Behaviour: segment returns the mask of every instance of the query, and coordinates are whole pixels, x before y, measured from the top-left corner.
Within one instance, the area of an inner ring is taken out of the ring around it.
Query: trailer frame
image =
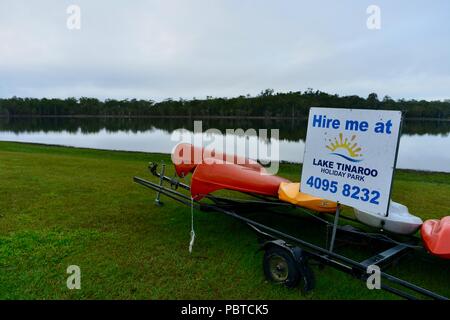
[[[252,195],[259,200],[246,200],[216,197],[212,195],[204,195],[204,199],[209,199],[213,203],[207,203],[200,201],[195,201],[190,197],[178,191],[178,186],[187,191],[191,188],[177,179],[165,175],[165,167],[163,163],[161,172],[157,173],[157,165],[150,162],[149,169],[151,174],[159,179],[159,184],[137,177],[133,178],[134,182],[157,192],[155,203],[162,206],[160,198],[163,195],[188,206],[192,206],[200,210],[221,213],[236,219],[246,224],[257,234],[261,249],[265,250],[272,246],[277,246],[287,251],[298,264],[299,270],[307,270],[309,261],[313,260],[351,275],[362,281],[367,281],[370,275],[368,268],[375,265],[380,268],[379,275],[382,281],[380,285],[381,289],[406,299],[418,299],[417,294],[423,297],[440,300],[445,300],[449,298],[394,276],[383,271],[402,257],[415,249],[419,249],[417,237],[408,237],[406,242],[397,242],[384,235],[371,234],[339,225],[339,219],[352,219],[340,216],[338,209],[333,224],[318,217],[329,228],[333,229],[332,236],[327,249],[246,217],[238,212],[240,208],[260,205],[266,207],[275,206],[290,206],[312,215],[315,215],[308,210],[280,201],[272,200],[256,195]],[[390,244],[390,247],[362,261],[357,261],[337,253],[333,251],[334,245],[341,233],[359,237],[365,237]],[[314,287],[313,280],[305,276],[302,286],[304,291],[309,291]],[[170,183],[170,188],[164,187],[164,182]]]

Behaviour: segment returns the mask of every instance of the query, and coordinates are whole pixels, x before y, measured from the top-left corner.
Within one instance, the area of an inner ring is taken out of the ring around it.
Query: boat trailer
[[[421,298],[429,298],[439,300],[449,300],[446,297],[389,274],[384,271],[395,262],[412,251],[419,249],[420,239],[411,235],[404,243],[393,240],[384,234],[370,233],[360,230],[349,225],[339,225],[339,219],[356,220],[340,215],[339,207],[332,222],[317,216],[309,210],[281,201],[254,194],[248,194],[255,199],[236,199],[220,197],[210,194],[204,195],[203,201],[194,201],[190,196],[178,191],[178,187],[190,192],[190,186],[166,175],[164,163],[161,167],[161,171],[157,173],[157,164],[149,163],[149,172],[160,180],[158,184],[138,177],[133,177],[133,181],[156,192],[155,204],[162,205],[161,199],[162,195],[198,210],[221,213],[236,219],[246,224],[257,234],[261,250],[265,250],[263,265],[265,274],[268,279],[278,283],[282,283],[288,287],[300,286],[302,292],[311,291],[315,286],[314,274],[309,265],[312,261],[335,268],[365,282],[377,271],[380,278],[379,288],[403,298],[414,300]],[[331,238],[327,237],[327,248],[315,244],[267,225],[245,216],[242,212],[258,208],[266,211],[270,208],[286,206],[297,209],[315,218],[326,226],[331,232]],[[347,236],[351,238],[367,239],[388,244],[387,248],[362,261],[357,261],[337,253],[334,249],[336,241]],[[166,188],[165,183],[170,185]]]

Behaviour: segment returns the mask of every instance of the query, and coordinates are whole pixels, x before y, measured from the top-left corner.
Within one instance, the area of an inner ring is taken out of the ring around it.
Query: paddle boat
[[[445,259],[450,259],[450,216],[447,216],[441,219],[431,219],[424,222],[421,228],[421,234],[425,248],[430,252],[435,255]]]
[[[356,218],[361,222],[367,225],[383,230],[398,234],[405,234],[403,235],[414,234],[421,227],[423,223],[422,219],[409,213],[409,211],[406,206],[391,200],[389,206],[388,216],[382,215],[376,213],[364,212],[355,208],[353,208]]]

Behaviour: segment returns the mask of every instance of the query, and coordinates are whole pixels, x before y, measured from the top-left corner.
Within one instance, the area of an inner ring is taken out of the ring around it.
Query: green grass
[[[289,289],[269,283],[264,278],[261,265],[262,253],[257,251],[258,247],[254,233],[241,223],[224,215],[205,212],[195,212],[196,239],[192,255],[188,251],[190,224],[190,209],[166,198],[164,207],[155,207],[153,192],[133,183],[132,177],[136,175],[152,180],[146,169],[148,161],[170,163],[169,155],[94,150],[0,142],[0,299],[388,299],[395,298],[386,292],[368,290],[363,283],[331,268],[313,267],[317,278],[316,290],[307,295],[301,295],[297,289]],[[441,217],[450,214],[450,174],[400,171],[396,175],[393,193],[393,199],[408,206],[411,212],[424,218]],[[393,268],[391,272],[450,297],[450,272],[448,263],[420,256],[408,258]],[[81,290],[68,290],[66,286],[66,267],[77,264],[81,269]],[[286,164],[280,167],[280,175],[298,181],[300,169],[298,165]],[[310,234],[315,242],[325,231],[320,227],[304,223],[305,235]],[[302,226],[291,225],[299,232]],[[168,165],[169,176],[174,170]],[[343,252],[354,253],[344,247]],[[371,249],[361,248],[360,253]]]

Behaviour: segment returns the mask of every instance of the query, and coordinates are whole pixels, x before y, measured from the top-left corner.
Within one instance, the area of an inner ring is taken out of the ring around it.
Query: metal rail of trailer
[[[157,165],[151,163],[149,167],[150,173],[159,179],[159,184],[137,177],[133,178],[134,182],[157,192],[155,203],[161,205],[161,194],[188,206],[192,206],[200,210],[222,213],[245,223],[257,234],[261,245],[261,249],[265,250],[265,258],[276,257],[281,260],[282,269],[277,264],[272,268],[268,259],[264,264],[266,276],[270,273],[272,280],[282,279],[287,286],[295,286],[301,283],[302,290],[306,292],[314,288],[314,275],[308,264],[312,261],[329,266],[349,274],[362,281],[366,281],[370,275],[367,271],[369,266],[375,265],[380,267],[381,289],[407,299],[429,298],[447,301],[446,297],[391,275],[383,271],[395,261],[417,248],[418,238],[410,237],[404,242],[395,241],[383,235],[367,233],[360,230],[339,225],[339,219],[355,220],[339,216],[339,208],[335,215],[333,224],[322,218],[316,218],[331,229],[331,238],[327,249],[247,217],[239,211],[260,206],[267,210],[271,207],[286,206],[293,207],[313,216],[315,214],[306,209],[300,208],[284,202],[255,195],[256,200],[234,199],[205,195],[204,199],[208,199],[211,203],[192,201],[190,196],[177,191],[178,187],[189,191],[190,187],[176,179],[165,175],[165,168],[163,164],[161,171],[157,173]],[[383,242],[390,245],[389,247],[362,261],[357,261],[336,253],[333,249],[337,239],[341,234]],[[279,275],[287,272],[298,276],[298,281],[290,281],[284,277],[277,278],[277,271]],[[163,186],[165,182],[169,183],[170,187]]]

